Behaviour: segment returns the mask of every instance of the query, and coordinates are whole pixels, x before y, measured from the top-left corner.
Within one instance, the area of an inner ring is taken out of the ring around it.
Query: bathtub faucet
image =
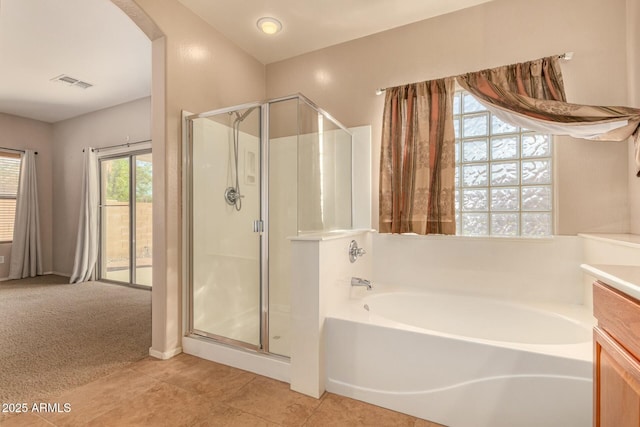
[[[367,290],[371,290],[372,288],[371,281],[356,277],[352,277],[351,282],[351,286],[363,286],[367,288]]]

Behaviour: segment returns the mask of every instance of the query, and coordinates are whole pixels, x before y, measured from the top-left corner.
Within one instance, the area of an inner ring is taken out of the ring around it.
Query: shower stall
[[[185,220],[186,272],[189,286],[188,295],[187,335],[205,338],[259,352],[286,357],[290,355],[289,325],[291,277],[289,238],[305,234],[322,233],[352,228],[352,135],[346,128],[304,96],[299,94],[290,96],[186,116],[187,135],[185,146]]]

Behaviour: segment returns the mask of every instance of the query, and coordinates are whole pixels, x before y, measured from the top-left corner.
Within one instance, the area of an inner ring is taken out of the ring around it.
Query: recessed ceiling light
[[[282,30],[282,26],[281,22],[274,18],[270,17],[263,17],[258,20],[257,23],[258,28],[265,34],[272,35],[277,33]]]

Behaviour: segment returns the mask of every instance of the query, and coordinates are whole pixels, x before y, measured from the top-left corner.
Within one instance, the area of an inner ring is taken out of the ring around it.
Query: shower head
[[[227,204],[234,206],[236,211],[240,211],[242,207],[242,199],[245,195],[241,195],[240,190],[238,166],[238,157],[240,134],[240,124],[252,111],[259,106],[254,106],[246,109],[244,113],[240,114],[238,110],[229,113],[230,115],[234,113],[236,117],[233,123],[233,150],[235,170],[235,186],[231,186],[226,189],[224,195]]]
[[[235,111],[236,118],[235,120],[236,124],[238,122],[242,122],[253,110],[257,108],[257,106],[255,106],[247,109],[243,114],[239,114],[239,112],[237,111]]]

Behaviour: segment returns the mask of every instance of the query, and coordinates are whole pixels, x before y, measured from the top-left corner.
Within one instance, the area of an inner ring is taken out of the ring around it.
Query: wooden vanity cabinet
[[[633,298],[597,280],[593,285],[594,303],[594,314],[598,322],[594,330],[594,427],[640,427],[640,301]]]

